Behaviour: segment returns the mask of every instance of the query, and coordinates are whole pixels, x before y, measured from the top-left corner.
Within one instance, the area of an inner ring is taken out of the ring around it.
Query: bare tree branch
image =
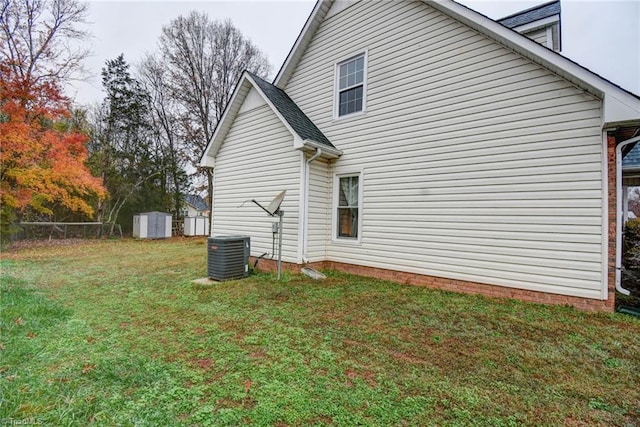
[[[270,65],[265,55],[228,20],[223,22],[210,20],[205,13],[192,12],[186,17],[180,16],[163,28],[160,40],[160,50],[166,70],[167,86],[179,109],[181,126],[185,141],[188,145],[188,154],[192,165],[207,179],[209,200],[212,195],[212,170],[198,168],[199,159],[212,138],[215,129],[242,73],[245,69],[265,77],[269,73]]]
[[[76,0],[0,0],[0,30],[3,36],[0,40],[0,60],[10,67],[14,73],[24,79],[36,82],[44,79],[64,81],[82,72],[82,61],[89,54],[89,50],[81,47],[78,43],[85,40],[90,36],[88,31],[81,29],[85,24],[88,11],[87,5]],[[75,42],[78,47],[72,47]]]

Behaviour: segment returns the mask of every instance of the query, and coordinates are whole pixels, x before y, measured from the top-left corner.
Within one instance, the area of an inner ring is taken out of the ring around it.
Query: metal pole
[[[281,270],[282,252],[283,218],[283,214],[285,214],[281,211],[278,211],[279,221],[278,232],[279,230],[278,243],[278,250],[277,273],[277,279],[280,280],[281,276]]]

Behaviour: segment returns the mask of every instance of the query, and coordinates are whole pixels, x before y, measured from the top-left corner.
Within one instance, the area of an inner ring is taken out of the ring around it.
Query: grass
[[[567,307],[547,306],[436,291],[331,272],[325,282],[287,273],[279,283],[268,273],[206,287],[191,282],[207,274],[204,239],[162,241],[96,241],[67,246],[41,247],[5,252],[0,259],[2,295],[0,354],[0,425],[22,420],[50,425],[197,426],[220,425],[490,425],[494,426],[539,425],[640,426],[640,320],[625,315],[583,313]]]

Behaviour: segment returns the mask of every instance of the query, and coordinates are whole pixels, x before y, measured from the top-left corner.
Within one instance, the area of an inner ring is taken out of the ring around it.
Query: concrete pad
[[[220,283],[219,281],[214,280],[207,277],[208,278],[202,278],[194,280],[193,279],[193,283],[202,286],[209,286]]]

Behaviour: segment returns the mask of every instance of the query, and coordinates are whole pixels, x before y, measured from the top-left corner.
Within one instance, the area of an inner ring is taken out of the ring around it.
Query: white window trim
[[[361,245],[362,237],[363,202],[364,174],[364,169],[357,170],[352,170],[337,172],[333,175],[332,213],[331,230],[331,239],[333,243],[352,245]],[[338,237],[337,224],[338,226],[338,220],[339,186],[340,178],[347,177],[352,176],[359,176],[358,185],[358,237],[354,239],[355,238]]]
[[[351,55],[347,58],[336,62],[334,68],[334,101],[333,116],[334,120],[342,120],[362,115],[366,113],[367,96],[368,66],[368,50],[365,49],[364,51]],[[363,80],[363,107],[361,111],[356,112],[340,116],[339,113],[339,70],[340,66],[362,55],[364,59]]]

